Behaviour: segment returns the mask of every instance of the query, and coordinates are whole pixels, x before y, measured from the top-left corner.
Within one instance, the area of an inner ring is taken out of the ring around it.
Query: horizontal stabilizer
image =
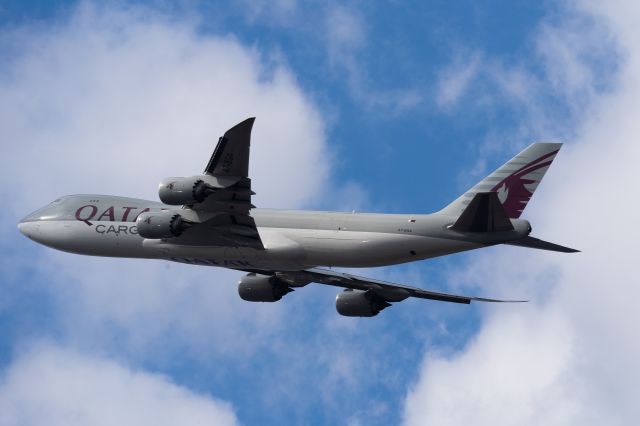
[[[581,252],[578,250],[574,249],[552,243],[538,239],[533,237],[528,236],[524,238],[519,240],[509,242],[504,244],[516,246],[539,249],[544,250],[560,252],[566,253],[570,253]]]
[[[457,220],[451,227],[451,229],[462,232],[492,232],[509,231],[514,229],[512,224],[506,213],[504,208],[495,192],[483,192],[481,193],[476,193],[471,201],[463,211]]]

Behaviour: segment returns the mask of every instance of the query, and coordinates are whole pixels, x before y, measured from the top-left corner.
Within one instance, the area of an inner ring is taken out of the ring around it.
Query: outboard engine
[[[185,230],[191,227],[194,223],[184,219],[177,211],[166,210],[155,212],[146,212],[139,215],[136,221],[137,230],[139,235],[145,238],[154,239],[161,239],[177,237],[181,235]]]
[[[174,205],[188,205],[202,202],[210,195],[219,189],[206,181],[212,178],[206,175],[198,175],[200,176],[186,177],[167,178],[161,181],[158,191],[160,200],[165,204]]]
[[[288,286],[288,284],[274,276],[270,276],[252,273],[242,277],[239,282],[238,289],[238,293],[243,300],[257,302],[274,302],[279,300],[285,295],[294,290]]]
[[[340,315],[354,317],[371,317],[375,316],[381,311],[387,307],[391,306],[391,304],[373,292],[348,289],[340,293],[336,297],[336,309]]]

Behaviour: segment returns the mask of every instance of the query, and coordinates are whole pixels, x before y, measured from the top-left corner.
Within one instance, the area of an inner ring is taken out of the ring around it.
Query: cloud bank
[[[455,280],[483,287],[491,294],[531,294],[531,305],[487,310],[479,334],[461,351],[450,355],[432,351],[426,354],[418,381],[408,394],[405,406],[405,424],[461,425],[502,425],[631,424],[640,416],[636,388],[640,377],[637,361],[640,357],[640,343],[634,338],[640,318],[636,305],[640,292],[635,272],[636,242],[640,232],[635,225],[638,207],[636,183],[640,175],[635,164],[640,156],[640,125],[635,117],[640,105],[640,33],[634,24],[640,16],[640,7],[631,2],[598,3],[580,2],[576,13],[593,21],[591,29],[605,39],[613,38],[619,50],[610,52],[605,58],[621,65],[610,91],[595,91],[593,62],[581,61],[578,53],[587,51],[594,34],[574,34],[563,29],[553,34],[549,28],[544,29],[542,48],[548,48],[554,63],[549,64],[563,89],[575,94],[590,93],[584,106],[574,128],[567,132],[577,135],[564,148],[525,215],[532,219],[535,235],[579,248],[584,252],[571,256],[526,251],[515,248],[500,248],[478,255]],[[567,86],[561,81],[570,81],[581,86]]]
[[[234,412],[228,405],[204,395],[197,394],[174,384],[162,376],[129,369],[110,360],[85,355],[52,345],[39,345],[15,360],[0,378],[0,423],[4,425],[124,425],[152,424],[157,425],[198,424],[233,425],[237,424]]]
[[[323,123],[319,113],[284,66],[264,60],[259,53],[231,38],[198,34],[196,21],[171,21],[167,16],[142,8],[120,9],[84,4],[68,19],[52,27],[23,27],[2,34],[6,63],[0,76],[0,117],[6,146],[0,164],[8,178],[0,193],[7,209],[3,212],[2,233],[5,241],[20,237],[14,227],[19,217],[61,195],[72,193],[104,193],[144,197],[155,201],[158,180],[168,176],[187,176],[201,172],[208,160],[220,134],[247,116],[256,116],[250,173],[256,190],[255,205],[299,208],[321,195],[327,185],[330,163],[325,144]],[[214,302],[221,318],[231,312],[216,303],[215,297],[235,297],[233,285],[237,273],[209,268],[187,268],[155,262],[136,262],[83,258],[38,248],[41,263],[25,265],[56,289],[55,295],[66,318],[76,312],[90,324],[92,318],[116,320],[121,325],[138,327],[142,318],[161,328],[188,307],[178,307],[183,293],[198,294],[202,310],[213,311]],[[221,285],[207,285],[208,291],[194,283],[220,281]],[[64,297],[72,297],[77,303],[70,307]],[[153,334],[154,325],[145,329]]]
[[[43,204],[43,197],[60,196],[60,191],[124,193],[156,199],[157,182],[164,176],[195,174],[204,168],[219,136],[228,128],[250,116],[257,116],[253,137],[251,171],[259,203],[275,207],[298,207],[314,199],[326,183],[330,161],[326,154],[323,123],[319,113],[285,66],[268,61],[258,52],[242,45],[232,37],[199,35],[197,22],[176,21],[148,9],[101,7],[87,3],[57,26],[19,28],[2,34],[5,64],[0,75],[0,112],[7,151],[0,163],[9,177],[11,187],[3,190],[3,195],[21,208]],[[38,182],[38,191],[27,190],[34,182]]]
[[[0,315],[12,319],[11,332],[19,341],[53,334],[63,349],[53,354],[37,352],[9,367],[0,403],[8,420],[30,421],[29,410],[39,417],[38,404],[65,417],[77,400],[55,400],[57,393],[65,394],[65,374],[72,383],[90,384],[107,378],[92,369],[104,367],[115,374],[103,404],[124,404],[129,397],[171,421],[170,411],[194,411],[192,424],[217,416],[230,424],[234,418],[231,410],[175,387],[165,381],[66,351],[67,346],[89,354],[98,352],[161,368],[173,362],[176,352],[184,359],[210,363],[213,357],[239,357],[260,349],[282,326],[283,305],[246,304],[236,294],[237,272],[212,268],[170,265],[165,262],[91,258],[57,252],[28,243],[15,227],[20,217],[60,196],[75,193],[103,193],[157,199],[156,187],[161,177],[194,175],[204,168],[220,134],[248,116],[255,116],[250,174],[257,194],[254,203],[264,207],[302,207],[325,195],[331,164],[326,145],[324,123],[318,109],[287,68],[231,37],[200,33],[197,20],[177,19],[142,7],[103,6],[85,2],[70,14],[46,25],[30,24],[1,31],[2,65],[0,69],[0,126],[4,143],[0,164],[6,184],[0,189],[3,280],[0,284]],[[100,424],[99,415],[106,406],[77,407],[80,424]],[[30,369],[43,370],[42,389],[29,401],[25,390],[35,386]],[[99,390],[82,397],[82,389],[74,389],[68,399],[98,397]],[[55,363],[73,364],[77,360],[78,368],[50,372]],[[20,329],[37,322],[34,336]],[[137,424],[163,422],[142,416]],[[134,389],[119,395],[130,381]],[[128,418],[112,417],[115,424]]]

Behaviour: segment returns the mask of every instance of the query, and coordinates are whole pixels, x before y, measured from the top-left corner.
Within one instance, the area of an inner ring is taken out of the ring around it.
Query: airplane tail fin
[[[513,219],[519,218],[562,145],[561,143],[533,143],[495,171],[474,186],[453,202],[439,212],[451,216],[460,216],[477,194],[491,192],[497,194],[497,198],[506,212],[508,218]]]

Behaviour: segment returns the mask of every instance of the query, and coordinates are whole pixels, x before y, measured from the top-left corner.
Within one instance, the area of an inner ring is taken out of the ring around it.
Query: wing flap
[[[243,247],[250,247],[258,249],[265,249],[261,239],[254,220],[251,216],[247,215],[232,214],[221,212],[203,222],[194,224],[181,235],[167,241],[172,244],[187,246],[220,246]]]

